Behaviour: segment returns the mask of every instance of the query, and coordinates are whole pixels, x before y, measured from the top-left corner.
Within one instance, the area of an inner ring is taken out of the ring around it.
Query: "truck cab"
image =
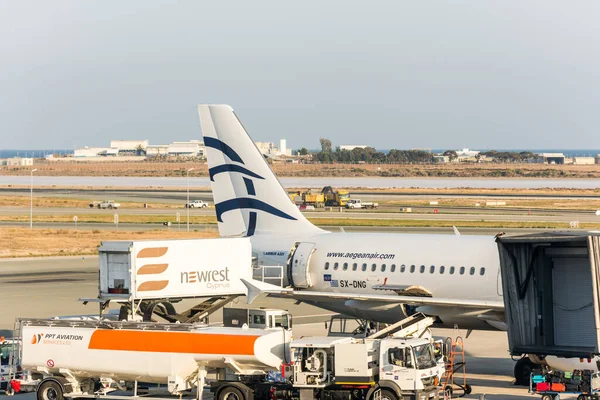
[[[349,209],[358,209],[362,208],[362,204],[360,199],[352,199],[347,202],[345,207]]]
[[[428,340],[422,339],[406,339],[391,337],[389,338],[381,339],[379,355],[379,371],[380,385],[393,387],[397,386],[400,391],[413,391],[417,394],[416,398],[421,398],[418,394],[424,391],[429,392],[437,386],[440,366],[438,364],[435,355],[433,346]]]
[[[407,399],[426,400],[437,397],[438,376],[441,372],[435,357],[433,345],[427,339],[387,337],[383,339],[361,339],[346,337],[307,337],[292,342],[292,380],[294,387],[302,391],[312,390],[307,396],[316,395],[321,391],[331,392],[335,391],[340,392],[358,390],[362,392],[362,397],[366,399],[378,398],[375,392],[379,391],[382,399],[390,400]]]

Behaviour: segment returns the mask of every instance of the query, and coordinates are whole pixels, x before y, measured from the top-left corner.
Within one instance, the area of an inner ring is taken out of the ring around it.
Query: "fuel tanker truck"
[[[223,311],[223,326],[196,324],[120,321],[72,321],[41,319],[21,319],[18,324],[22,339],[22,347],[18,349],[22,367],[41,379],[36,391],[38,400],[62,400],[66,398],[98,398],[116,390],[133,392],[133,397],[137,399],[141,390],[161,386],[172,395],[192,395],[195,387],[196,398],[201,399],[205,383],[209,382],[216,400],[284,400],[301,399],[398,400],[406,398],[425,400],[438,397],[437,382],[440,371],[435,359],[433,345],[426,339],[389,337],[376,339],[344,337],[313,337],[291,340],[291,315],[282,310],[260,309],[227,309]],[[132,396],[117,396],[111,393],[111,399],[131,399]]]

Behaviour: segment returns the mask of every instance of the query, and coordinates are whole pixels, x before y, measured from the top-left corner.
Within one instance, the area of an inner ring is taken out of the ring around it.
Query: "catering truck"
[[[117,303],[121,305],[122,316],[118,319],[130,319],[135,314],[147,322],[158,319],[167,322],[192,323],[206,318],[209,314],[218,310],[235,298],[247,294],[247,289],[242,280],[251,281],[253,276],[251,243],[248,237],[236,238],[118,241],[104,241],[99,248],[99,298],[80,299],[85,302],[99,302],[102,315],[108,308],[109,303]],[[183,299],[196,299],[200,302],[187,310],[176,310],[175,304]]]
[[[37,400],[59,400],[77,397],[94,398],[116,390],[132,390],[135,397],[141,384],[164,384],[169,393],[183,395],[195,388],[203,388],[207,379],[211,381],[211,388],[217,400],[265,400],[318,399],[397,400],[407,398],[422,400],[437,398],[437,377],[440,371],[435,359],[433,346],[428,339],[389,337],[381,338],[313,337],[291,340],[291,316],[283,310],[254,310],[224,309],[224,326],[192,324],[98,321],[20,320],[19,325],[23,340],[20,357],[23,368],[43,376],[37,390]],[[199,399],[203,390],[196,390],[196,395]]]

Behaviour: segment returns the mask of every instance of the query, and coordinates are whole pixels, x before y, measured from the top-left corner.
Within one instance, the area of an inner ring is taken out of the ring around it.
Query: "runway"
[[[600,223],[600,216],[596,215],[594,211],[554,210],[496,209],[492,210],[488,209],[460,208],[455,207],[419,208],[414,207],[412,212],[396,212],[391,209],[381,210],[350,210],[342,209],[342,211],[307,211],[303,213],[307,218],[316,219],[360,219],[383,220],[416,220],[439,221],[500,221],[523,222],[565,222],[576,221],[590,223]],[[112,216],[112,214],[142,216],[164,216],[166,221],[170,220],[175,223],[177,212],[184,220],[187,215],[187,209],[159,208],[123,208],[114,210],[104,209],[64,207],[42,207],[34,209],[34,215],[39,218],[41,216],[80,216],[91,215],[96,216],[103,215]],[[18,216],[29,216],[30,210],[25,207],[0,207],[0,220]],[[203,209],[189,209],[190,216],[215,216],[215,208],[207,208]],[[82,218],[80,222],[86,222]]]

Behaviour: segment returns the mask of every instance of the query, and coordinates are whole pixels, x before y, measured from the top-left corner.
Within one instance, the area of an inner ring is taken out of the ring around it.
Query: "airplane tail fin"
[[[315,233],[321,230],[309,222],[292,202],[290,198],[274,174],[263,156],[253,142],[230,106],[226,105],[198,105],[202,133],[207,154],[211,184],[214,198],[220,236],[252,235],[266,233]]]

